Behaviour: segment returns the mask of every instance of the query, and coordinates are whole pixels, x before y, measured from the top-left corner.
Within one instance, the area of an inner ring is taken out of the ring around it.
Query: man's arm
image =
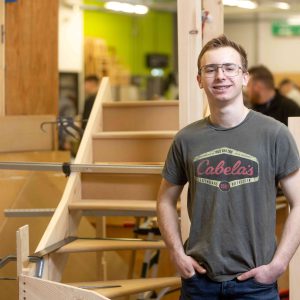
[[[262,283],[268,283],[275,282],[280,275],[286,270],[291,259],[295,253],[300,243],[300,169],[297,170],[297,171],[289,175],[280,181],[281,186],[285,195],[289,202],[290,206],[290,212],[284,226],[282,237],[276,251],[271,263],[251,270],[243,274],[238,277],[239,280],[245,280],[251,277],[255,277],[255,279]]]
[[[179,185],[175,185],[163,179],[160,188],[158,196],[157,205],[158,222],[161,233],[164,240],[170,253],[172,261],[175,263],[176,268],[182,278],[189,278],[195,274],[195,270],[200,273],[206,273],[205,269],[200,266],[192,257],[186,255],[184,251],[182,241],[180,228],[176,206],[178,200],[184,186]]]

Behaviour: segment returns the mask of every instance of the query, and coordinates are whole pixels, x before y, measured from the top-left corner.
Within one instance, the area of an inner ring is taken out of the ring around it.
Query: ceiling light
[[[290,25],[300,25],[300,16],[294,16],[292,17],[291,17],[287,19],[287,23]]]
[[[249,0],[223,0],[223,4],[227,6],[235,6],[240,8],[251,9],[255,9],[257,7],[257,3]]]
[[[240,2],[239,0],[237,6],[241,8],[249,9],[253,9],[257,8],[257,3],[256,3],[252,1],[245,0],[241,0]]]
[[[288,3],[284,2],[277,2],[273,4],[275,5],[274,6],[279,9],[286,10],[290,9],[290,5]]]
[[[135,13],[138,14],[147,14],[149,10],[147,6],[141,5],[135,5]]]
[[[127,3],[111,1],[104,3],[104,7],[109,10],[112,10],[118,12],[129,13],[142,14],[146,14],[148,11],[149,10],[147,6],[141,5],[135,5]]]
[[[238,2],[237,0],[223,0],[223,5],[230,6],[237,6]]]

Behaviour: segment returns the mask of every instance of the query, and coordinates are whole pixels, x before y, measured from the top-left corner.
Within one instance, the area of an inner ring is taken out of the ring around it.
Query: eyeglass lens
[[[217,73],[219,68],[221,68],[225,76],[231,77],[239,75],[238,74],[240,66],[235,64],[229,63],[225,63],[227,64],[215,64],[207,65],[202,67],[201,70],[205,77],[214,77]]]

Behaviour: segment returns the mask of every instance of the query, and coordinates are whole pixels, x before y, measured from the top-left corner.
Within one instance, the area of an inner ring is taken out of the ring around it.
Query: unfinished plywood
[[[58,109],[58,1],[36,0],[21,0],[5,3],[5,24],[6,28],[5,35],[5,60],[6,64],[5,83],[5,103],[6,115],[52,114],[57,115]],[[46,30],[43,35],[43,29]]]
[[[38,151],[47,150],[55,150],[56,144],[56,134],[55,132],[56,128],[51,125],[44,125],[44,132],[41,128],[41,124],[44,122],[52,122],[56,121],[56,117],[52,115],[43,115],[37,116],[31,115],[29,116],[10,116],[0,117],[0,152],[4,153],[7,152]]]
[[[66,179],[63,173],[55,172],[38,172],[7,170],[0,170],[0,212],[7,208],[38,208],[56,207],[58,204],[66,183]],[[30,236],[30,253],[32,253],[48,224],[50,218],[6,218],[4,214],[0,214],[0,240],[5,242],[1,243],[0,252],[0,258],[10,254],[16,254],[16,242],[15,237],[17,229],[25,224],[29,224]],[[40,152],[35,151],[33,152],[11,153],[0,154],[0,161],[12,161],[59,162],[68,161],[70,157],[69,153],[60,151],[59,152],[45,151]],[[17,300],[17,281],[11,281],[9,282],[0,280],[1,299]],[[0,270],[0,277],[16,277],[16,263],[12,262]]]
[[[163,278],[159,278],[137,279],[128,281],[120,280],[109,281],[95,282],[91,282],[73,283],[74,286],[79,286],[92,287],[92,289],[100,294],[110,298],[112,298],[125,295],[136,294],[140,292],[153,290],[163,288],[168,286],[173,287],[179,287],[181,281],[179,277],[167,277]],[[107,288],[100,288],[105,285]],[[108,287],[111,286],[111,288]]]
[[[174,136],[176,132],[172,131],[163,131],[157,132],[153,131],[149,132],[140,132],[104,132],[93,135],[93,158],[95,162],[156,162],[163,162],[166,157]]]
[[[118,102],[109,102],[103,103],[103,131],[143,131],[166,130],[178,130],[179,126],[179,101],[174,100],[174,101],[169,100],[167,101],[140,101]]]
[[[95,174],[85,173],[81,175],[82,185],[82,199],[103,199],[107,200],[111,199],[126,200],[156,200],[158,189],[160,185],[161,178],[161,174]]]
[[[96,271],[98,277],[109,278],[111,270],[115,271],[114,277],[122,279],[129,269],[127,264],[114,252],[110,251],[104,254],[104,250],[123,250],[118,252],[125,252],[129,249],[136,249],[140,251],[151,248],[155,250],[164,246],[163,242],[148,242],[138,241],[139,245],[134,245],[132,241],[120,241],[117,246],[108,241],[106,246],[98,240],[91,240],[91,233],[85,232],[80,235],[80,227],[86,219],[81,217],[82,210],[96,210],[101,213],[106,212],[109,207],[112,214],[117,215],[122,211],[122,207],[133,215],[132,210],[150,210],[155,214],[156,198],[161,179],[160,172],[162,168],[161,160],[151,162],[147,156],[139,161],[132,160],[130,164],[124,160],[115,164],[109,159],[97,174],[89,173],[72,173],[69,178],[62,198],[36,250],[41,251],[69,236],[82,236],[78,241],[65,247],[61,250],[44,256],[44,264],[43,281],[35,281],[33,285],[29,284],[28,291],[20,296],[43,297],[44,290],[43,286],[50,286],[52,281],[55,292],[51,297],[61,297],[58,290],[62,289],[67,296],[70,291],[72,297],[77,297],[77,290],[73,290],[66,286],[55,286],[55,282],[67,280],[68,275],[77,276],[93,277]],[[89,164],[95,162],[92,156],[94,145],[91,138],[99,135],[108,139],[115,139],[117,134],[124,140],[124,132],[120,134],[115,132],[112,138],[110,134],[102,133],[102,101],[109,98],[110,90],[107,79],[103,79],[88,123],[75,162],[79,164]],[[116,296],[146,291],[150,288],[166,287],[171,283],[167,280],[161,281],[152,279],[148,280],[144,279],[142,284],[131,282],[126,283],[124,287],[118,291],[114,291]],[[134,132],[130,134],[125,133],[125,139],[133,136],[135,140],[130,142],[132,149],[137,148],[141,151],[139,140],[144,139],[154,141],[158,139],[164,140],[170,138],[169,144],[172,139],[166,132]],[[84,272],[83,265],[88,265],[88,259],[84,258],[70,265],[65,258],[69,256],[79,257],[83,255],[90,255],[97,260],[89,275]],[[101,232],[96,232],[96,237],[103,237],[106,233],[106,228],[102,226],[104,219],[97,218],[97,228],[101,228]],[[73,266],[73,272],[65,274],[66,266]],[[166,276],[174,275],[174,270],[168,269]],[[161,151],[161,147],[157,146],[153,151]],[[87,294],[84,299],[94,299]],[[114,253],[114,257],[109,257],[107,253]],[[132,271],[136,271],[136,267],[132,267]],[[78,272],[74,272],[75,265]],[[124,271],[121,275],[119,270]],[[181,280],[175,278],[176,282]],[[129,238],[133,236],[132,232]],[[104,269],[106,265],[108,270]]]
[[[63,240],[66,236],[77,235],[80,221],[80,213],[70,214],[68,206],[71,201],[76,201],[81,199],[81,179],[79,174],[72,173],[69,178],[60,202],[45,232],[36,249],[36,251],[40,251],[51,245]],[[102,130],[102,102],[111,100],[110,97],[110,88],[108,78],[103,78],[99,90],[83,137],[77,154],[75,159],[75,163],[92,163],[92,134]],[[64,262],[62,265],[60,255],[53,255],[45,257],[45,266],[46,270],[44,277],[51,280],[60,281],[62,277],[64,268]]]
[[[5,2],[1,0],[0,5],[0,116],[4,116],[5,112],[5,41],[4,37],[5,25]]]
[[[139,240],[119,239],[121,240],[113,239],[78,239],[60,248],[56,253],[71,253],[101,251],[129,250],[148,249],[158,249],[165,248],[165,245],[163,241],[145,241]]]
[[[76,299],[102,300],[110,300],[106,297],[101,295],[90,290],[83,289],[51,281],[39,279],[34,277],[24,276],[23,275],[19,277],[20,283],[20,290],[19,288],[20,295],[19,299],[34,300],[50,300],[57,299],[55,300]]]

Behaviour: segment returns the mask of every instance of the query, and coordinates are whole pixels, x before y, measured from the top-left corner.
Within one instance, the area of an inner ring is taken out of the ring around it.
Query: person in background
[[[285,79],[284,79],[280,82],[278,87],[281,94],[293,100],[300,106],[300,90],[298,86],[291,80],[287,78]]]
[[[244,105],[242,89],[248,83],[247,58],[245,50],[224,35],[209,41],[202,49],[198,59],[198,84],[206,93],[210,109],[210,116],[190,124],[177,133],[171,146],[162,173],[163,177],[158,195],[157,208],[159,228],[178,272],[182,279],[181,300],[279,300],[276,280],[286,269],[300,242],[300,160],[296,145],[287,127],[276,120],[249,109]],[[276,181],[280,182],[291,207],[291,211],[286,221],[281,240],[277,248],[275,235],[276,219]],[[183,244],[181,235],[176,204],[186,183],[188,183],[188,194],[187,207],[191,225],[188,240]]]
[[[72,123],[75,117],[77,112],[76,105],[77,100],[72,94],[68,94],[66,95],[62,95],[59,100],[59,116],[60,122],[64,122],[66,120],[72,120]],[[64,150],[70,150],[72,153],[73,141],[74,143],[74,138],[67,133],[63,128],[63,126],[59,126],[59,130],[58,134],[59,138],[59,149]]]
[[[251,108],[254,110],[274,118],[278,120],[286,125],[288,124],[288,117],[296,116],[300,116],[300,108],[298,104],[292,100],[280,94],[275,88],[274,79],[272,74],[270,70],[266,67],[261,65],[251,67],[248,71],[250,76],[247,87],[247,97],[251,104]]]
[[[90,76],[86,76],[84,81],[85,99],[84,108],[82,116],[82,127],[83,131],[86,128],[87,122],[91,112],[97,93],[99,88],[100,80],[97,75],[88,75]]]

